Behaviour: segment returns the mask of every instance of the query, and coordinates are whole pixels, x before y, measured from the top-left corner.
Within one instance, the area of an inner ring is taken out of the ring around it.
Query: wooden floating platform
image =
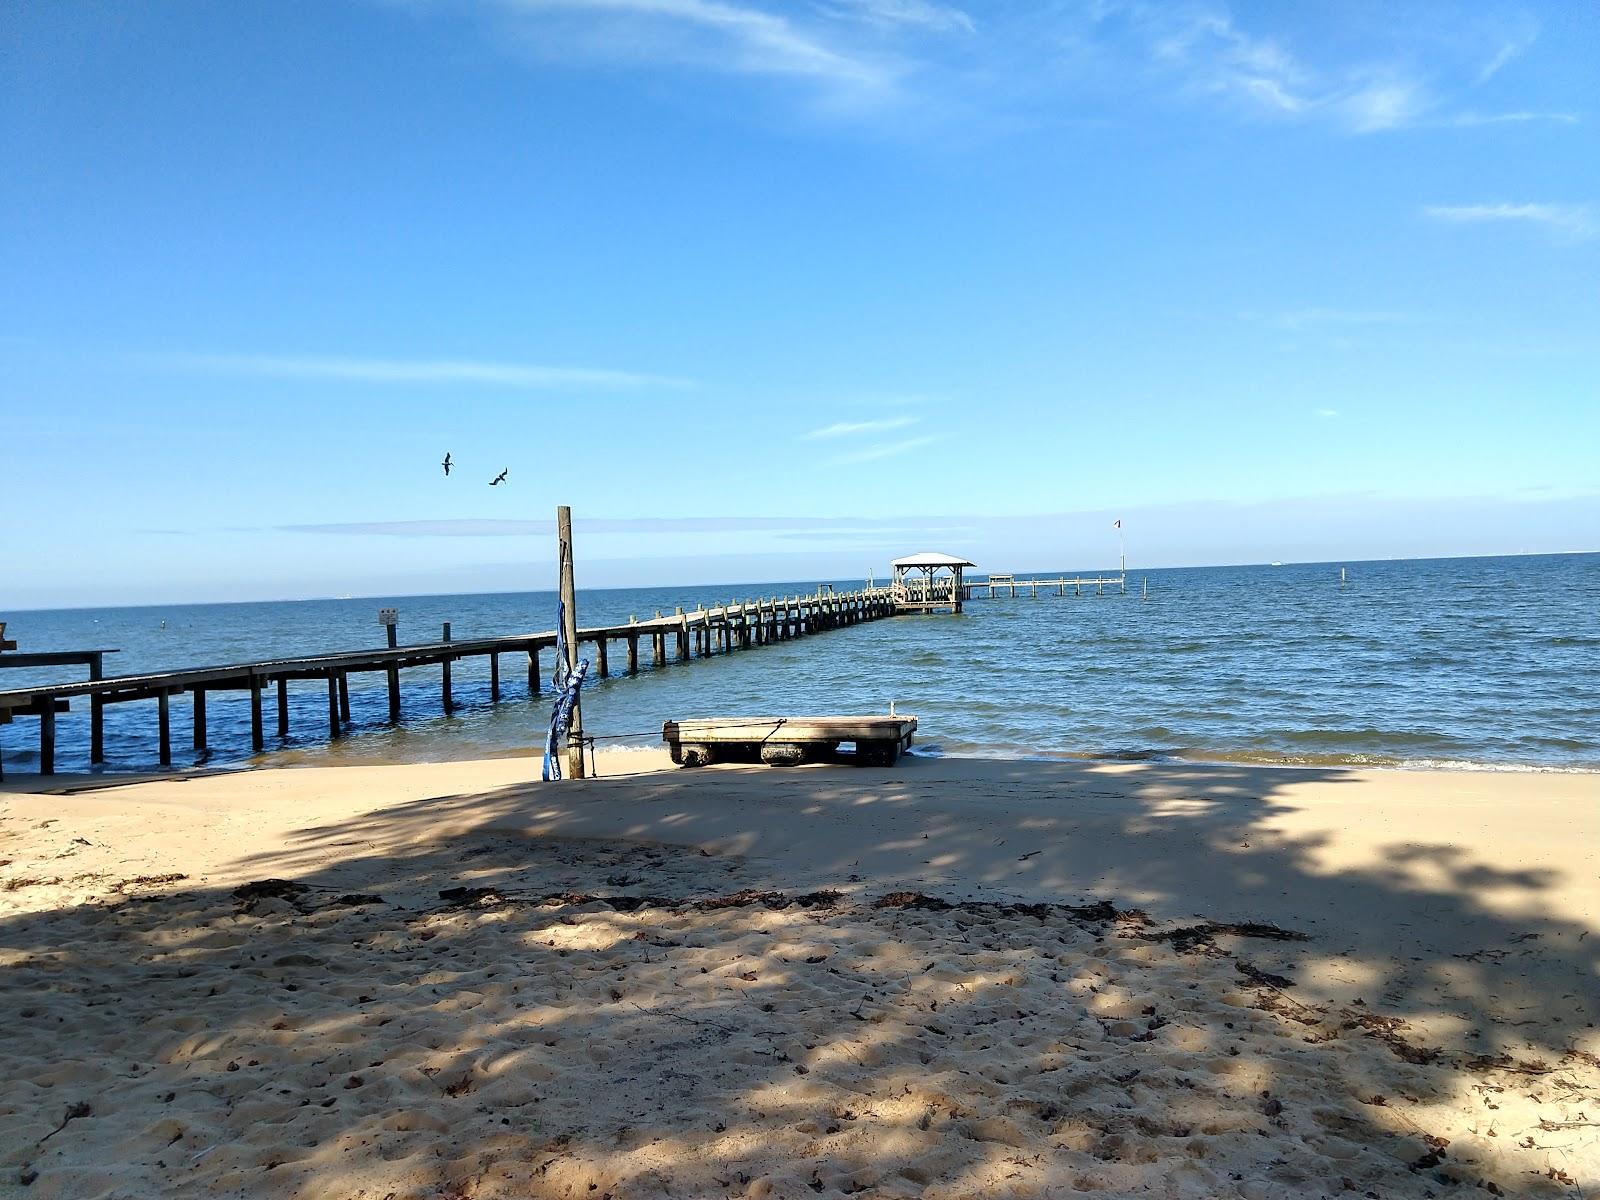
[[[723,717],[664,722],[662,738],[669,747],[674,764],[693,767],[718,762],[763,762],[769,765],[790,765],[837,756],[841,743],[849,742],[855,746],[854,761],[863,766],[892,766],[910,746],[918,723],[914,716],[811,716],[807,717]]]
[[[207,695],[213,692],[233,691],[249,693],[252,749],[263,752],[267,739],[264,693],[276,688],[276,735],[281,739],[289,737],[289,683],[321,680],[327,688],[329,737],[340,737],[350,721],[349,675],[379,672],[387,677],[389,721],[401,720],[401,670],[431,666],[439,668],[444,712],[453,712],[452,663],[464,658],[481,657],[489,661],[491,702],[501,701],[500,656],[525,655],[528,697],[541,692],[541,651],[556,647],[555,631],[456,641],[447,623],[438,642],[107,677],[100,677],[103,651],[49,652],[31,655],[0,654],[0,661],[17,665],[80,664],[90,667],[91,678],[0,691],[0,726],[21,715],[40,719],[40,774],[55,772],[56,718],[75,698],[87,698],[91,706],[91,765],[104,762],[103,707],[111,703],[155,701],[160,765],[171,766],[170,698],[188,693],[193,703],[192,737],[195,751],[207,749]],[[592,679],[611,676],[610,645],[623,642],[627,674],[639,671],[642,644],[655,667],[728,653],[891,616],[897,612],[893,589],[882,587],[839,592],[823,589],[806,596],[763,597],[617,625],[578,629],[576,641],[594,647]]]

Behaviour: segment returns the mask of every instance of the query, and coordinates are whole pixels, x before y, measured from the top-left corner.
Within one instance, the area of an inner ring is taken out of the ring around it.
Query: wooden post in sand
[[[562,631],[565,647],[565,668],[568,673],[576,670],[578,659],[577,631],[571,514],[570,507],[564,505],[557,508],[560,601],[562,610]],[[566,778],[580,779],[585,777],[580,704],[575,699],[571,712],[566,745]]]

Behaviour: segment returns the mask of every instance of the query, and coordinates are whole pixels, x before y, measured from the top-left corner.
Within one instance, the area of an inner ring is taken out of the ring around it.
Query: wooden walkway
[[[1082,596],[1088,588],[1093,594],[1104,595],[1106,588],[1114,588],[1121,594],[1126,592],[1126,575],[1116,576],[1068,577],[1016,579],[1010,575],[993,575],[984,580],[968,580],[963,583],[966,600],[984,596],[992,600],[1003,594],[1010,599],[1024,593],[1033,598],[1041,594],[1063,596],[1071,589],[1071,595]]]
[[[18,716],[36,716],[40,725],[40,774],[55,772],[56,719],[76,698],[90,701],[91,763],[104,762],[103,713],[107,704],[154,700],[161,766],[171,766],[170,704],[173,697],[187,694],[193,699],[193,747],[203,752],[207,745],[206,697],[213,692],[248,691],[252,748],[260,753],[267,745],[263,694],[275,689],[277,737],[289,736],[288,682],[300,680],[326,680],[329,737],[339,738],[350,720],[349,675],[380,672],[387,676],[389,721],[401,718],[401,670],[414,667],[439,666],[444,710],[453,711],[451,664],[466,657],[488,659],[491,701],[501,700],[501,655],[524,655],[528,697],[541,692],[540,651],[556,647],[555,631],[461,641],[451,640],[447,624],[441,641],[432,643],[72,681],[0,691],[0,725]],[[621,642],[627,674],[638,672],[643,651],[656,667],[789,639],[895,615],[893,589],[881,587],[737,602],[613,626],[579,629],[577,641],[594,646],[593,671],[602,679],[611,675],[610,647]],[[83,662],[83,652],[60,652],[59,662]]]

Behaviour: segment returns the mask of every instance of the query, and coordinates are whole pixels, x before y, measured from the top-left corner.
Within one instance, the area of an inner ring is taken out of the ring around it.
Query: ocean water
[[[975,599],[961,616],[899,617],[715,658],[589,683],[584,694],[585,727],[610,745],[655,745],[664,719],[732,714],[881,713],[891,704],[920,718],[919,753],[996,756],[1221,759],[1290,764],[1467,765],[1495,768],[1600,770],[1600,554],[1130,571],[1127,595]],[[447,619],[457,639],[553,628],[556,599],[549,592],[18,612],[7,614],[11,634],[28,650],[117,647],[106,672],[116,674],[382,645],[378,606],[401,608],[401,642],[432,640]],[[221,692],[208,698],[210,750],[203,758],[190,752],[190,704],[179,696],[172,707],[175,764],[437,760],[526,751],[540,744],[549,712],[550,654],[545,652],[543,695],[529,699],[517,656],[503,658],[503,703],[491,706],[483,659],[454,665],[455,714],[443,715],[436,667],[406,672],[404,722],[390,728],[382,675],[352,676],[352,736],[327,742],[325,683],[291,684],[291,737],[270,737],[266,755],[250,755],[245,697]],[[580,624],[607,624],[705,602],[812,590],[814,579],[794,584],[580,591]],[[149,770],[156,762],[155,704],[152,700],[107,708],[107,771]],[[58,725],[58,771],[87,769],[87,704],[81,701]],[[23,717],[0,731],[6,770],[26,772],[37,767],[37,723]],[[79,673],[0,671],[0,689]]]

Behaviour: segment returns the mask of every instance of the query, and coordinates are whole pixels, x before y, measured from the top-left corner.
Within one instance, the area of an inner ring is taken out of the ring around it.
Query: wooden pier
[[[103,711],[107,704],[154,701],[161,766],[172,765],[170,710],[174,697],[189,696],[193,706],[192,737],[195,751],[207,749],[207,696],[217,692],[248,692],[252,749],[259,752],[267,748],[267,693],[275,693],[275,733],[280,740],[289,736],[289,683],[307,681],[326,683],[328,736],[341,737],[350,721],[349,676],[362,673],[386,675],[389,721],[398,723],[402,713],[401,670],[417,667],[438,666],[444,711],[453,711],[451,664],[468,657],[488,659],[491,702],[501,700],[501,655],[514,654],[526,671],[526,696],[542,691],[540,652],[556,648],[556,631],[456,641],[446,623],[439,642],[102,678],[103,651],[49,652],[43,655],[0,655],[0,660],[29,666],[77,663],[90,667],[90,679],[0,691],[0,725],[24,715],[39,719],[40,774],[55,773],[57,717],[77,698],[91,703],[91,765],[104,762]],[[810,595],[762,598],[609,626],[577,630],[576,641],[593,646],[593,674],[604,679],[612,674],[611,648],[620,642],[625,656],[621,668],[634,675],[646,653],[653,668],[731,652],[896,615],[894,589],[879,587],[837,593],[823,588]]]
[[[72,651],[18,652],[16,642],[5,638],[5,623],[0,622],[0,668],[30,669],[48,666],[84,666],[90,681],[103,679],[105,655],[120,652],[114,649],[96,649]],[[53,730],[54,715],[69,710],[66,700],[41,698],[33,704],[17,710],[0,706],[0,725],[10,724],[15,714],[40,716],[41,720],[41,737],[46,724]],[[91,694],[91,757],[97,762],[103,760],[103,700]]]
[[[963,583],[965,600],[983,597],[994,600],[1003,594],[1008,598],[1026,595],[1035,598],[1041,594],[1063,596],[1068,595],[1068,588],[1074,596],[1083,596],[1087,588],[1091,594],[1104,595],[1107,588],[1115,588],[1120,595],[1126,592],[1126,574],[1114,576],[1034,578],[1018,579],[1009,574],[991,574],[988,578],[981,580],[968,580]]]

